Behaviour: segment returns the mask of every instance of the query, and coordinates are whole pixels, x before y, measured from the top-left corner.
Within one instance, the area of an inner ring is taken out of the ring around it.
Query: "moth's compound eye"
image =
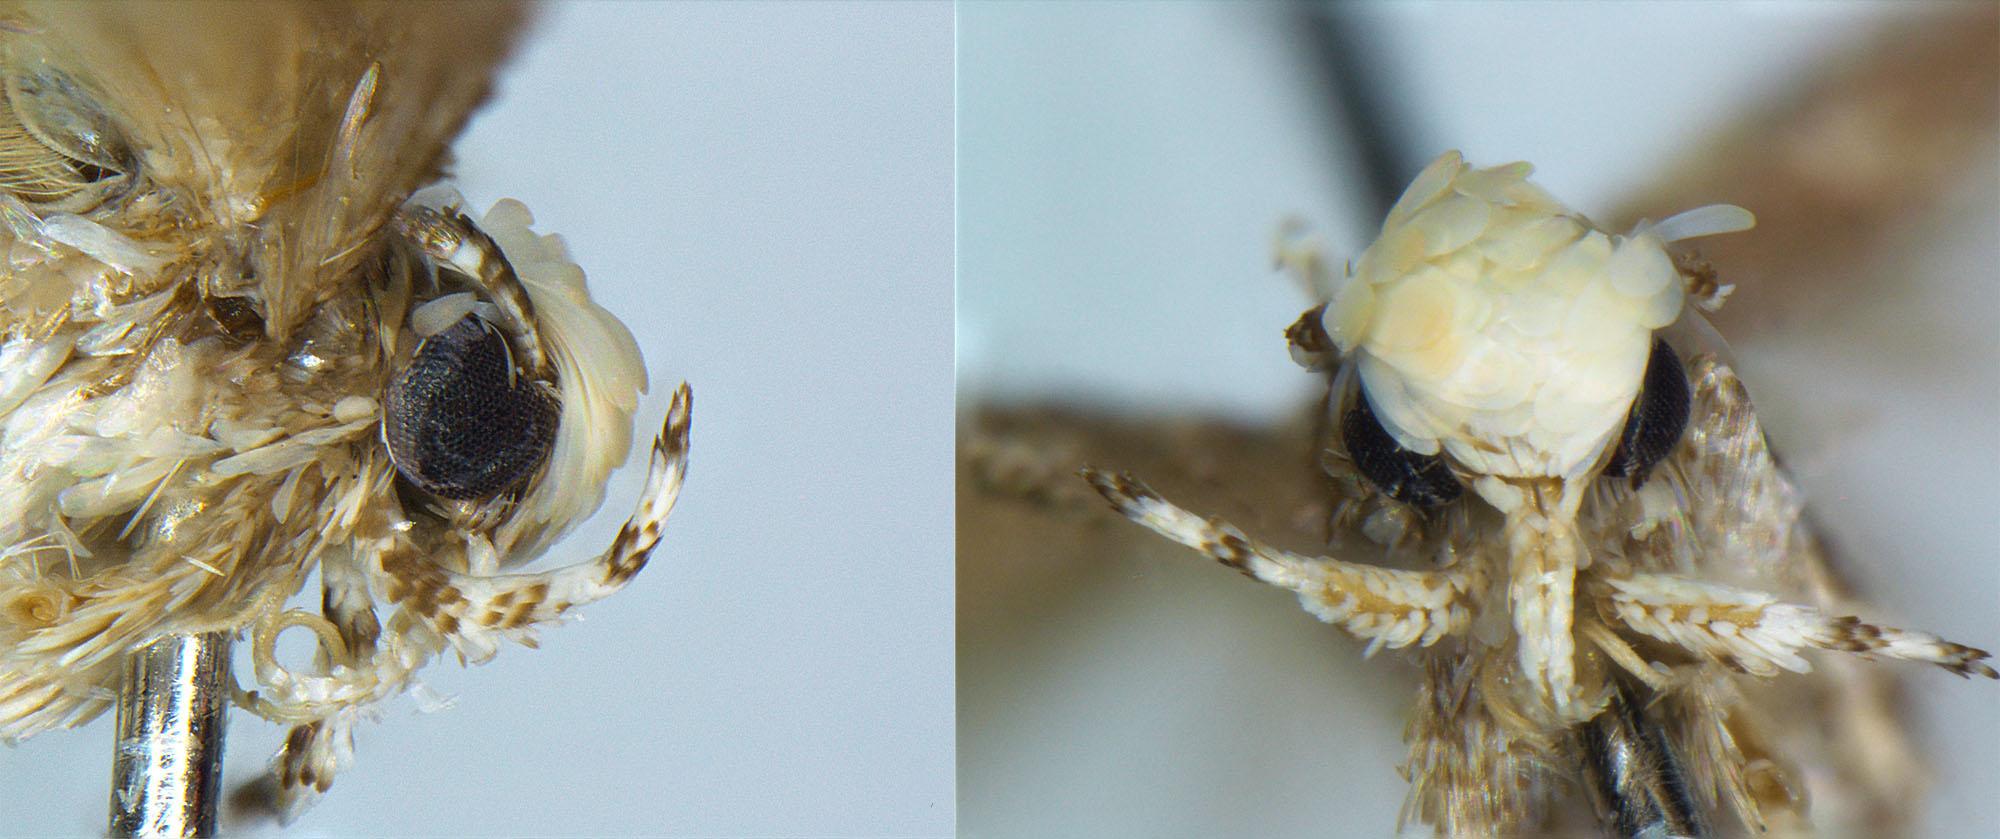
[[[1395,500],[1418,507],[1434,507],[1451,502],[1462,494],[1463,488],[1439,455],[1421,455],[1401,447],[1380,423],[1364,392],[1357,392],[1342,421],[1342,437],[1350,458],[1370,483]]]
[[[1635,398],[1620,435],[1619,444],[1601,474],[1614,477],[1632,477],[1635,484],[1643,481],[1650,469],[1666,456],[1677,443],[1690,417],[1690,392],[1685,373],[1677,355],[1665,341],[1655,338],[1640,391]]]
[[[137,165],[122,135],[110,119],[72,79],[44,66],[29,72],[10,73],[4,83],[5,102],[0,104],[0,187],[27,203],[63,211],[79,212],[95,207],[123,184]]]
[[[502,333],[475,314],[466,314],[447,328],[423,340],[409,364],[391,380],[385,402],[384,434],[391,460],[404,479],[417,488],[446,500],[486,499],[517,486],[543,464],[553,444],[558,424],[557,400],[539,384],[515,373],[508,344]]]

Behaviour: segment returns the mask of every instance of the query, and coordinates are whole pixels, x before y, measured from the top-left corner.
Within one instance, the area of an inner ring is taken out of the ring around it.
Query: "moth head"
[[[602,502],[607,475],[626,458],[645,371],[631,333],[591,299],[560,238],[535,234],[526,208],[504,200],[484,214],[466,211],[454,194],[420,188],[440,178],[448,141],[486,91],[523,10],[329,5],[140,8],[118,4],[32,4],[0,10],[0,451],[0,555],[34,560],[0,564],[0,670],[34,702],[0,703],[0,741],[90,718],[122,671],[123,655],[163,634],[222,628],[249,633],[262,689],[256,712],[297,724],[396,694],[416,667],[447,646],[473,660],[555,618],[521,605],[487,624],[452,610],[501,585],[483,576],[536,557]],[[551,589],[549,614],[613,591],[641,568],[679,485],[686,411],[657,448],[637,517],[599,564],[566,573],[593,586]],[[343,642],[341,673],[288,674],[266,655],[277,634],[302,621]],[[328,705],[320,681],[363,672],[378,685]],[[317,575],[324,613],[303,619],[284,603]],[[447,575],[480,580],[440,600]]]
[[[455,193],[427,190],[399,211],[391,226],[402,274],[389,278],[382,315],[387,371],[381,394],[380,451],[394,467],[406,513],[430,518],[440,531],[471,526],[506,556],[534,554],[601,501],[605,479],[630,448],[632,415],[647,374],[630,330],[585,294],[582,271],[571,261],[560,237],[531,232],[532,218],[520,202],[502,201],[477,221],[465,214]]]
[[[457,527],[491,540],[504,557],[537,553],[602,499],[602,479],[626,455],[643,369],[630,332],[590,300],[560,239],[536,235],[525,207],[505,201],[483,216],[467,215],[455,193],[418,188],[437,179],[448,139],[490,84],[483,68],[498,59],[506,37],[479,37],[448,53],[411,48],[406,27],[442,30],[465,24],[448,8],[403,18],[387,7],[260,12],[217,23],[195,10],[169,10],[131,26],[120,9],[76,11],[30,7],[12,11],[0,31],[0,214],[16,241],[11,270],[0,274],[0,325],[19,333],[89,328],[75,355],[102,359],[109,391],[149,359],[196,371],[214,393],[188,416],[168,418],[180,433],[207,437],[248,460],[222,464],[226,473],[273,482],[315,463],[322,474],[394,472],[396,492],[353,497],[345,523],[378,506],[410,519],[412,538]],[[306,60],[297,43],[341,43],[344,49]],[[475,27],[508,30],[519,10],[503,10]],[[255,452],[289,442],[297,455]]]
[[[1450,151],[1424,169],[1389,212],[1378,239],[1366,249],[1317,322],[1344,362],[1342,433],[1352,458],[1377,486],[1397,499],[1426,506],[1456,499],[1464,479],[1498,505],[1513,481],[1545,479],[1578,482],[1593,474],[1641,475],[1671,447],[1687,417],[1686,384],[1674,351],[1654,334],[1680,317],[1686,302],[1683,279],[1665,248],[1670,241],[1749,228],[1751,215],[1731,205],[1706,207],[1622,235],[1606,233],[1529,181],[1526,162],[1476,170]]]

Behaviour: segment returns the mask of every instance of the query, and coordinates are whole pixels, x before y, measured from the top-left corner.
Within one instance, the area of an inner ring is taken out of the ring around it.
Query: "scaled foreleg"
[[[1459,568],[1425,572],[1388,569],[1327,558],[1306,557],[1258,543],[1226,523],[1202,518],[1172,504],[1129,476],[1086,469],[1081,474],[1124,515],[1166,537],[1196,549],[1254,579],[1294,591],[1309,612],[1370,642],[1369,652],[1381,647],[1429,646],[1444,637],[1463,632],[1471,622],[1470,592],[1476,589],[1472,576]]]

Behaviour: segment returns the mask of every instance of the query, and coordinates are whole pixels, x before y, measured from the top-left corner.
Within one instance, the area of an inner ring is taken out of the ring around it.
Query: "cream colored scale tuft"
[[[1388,214],[1378,240],[1366,250],[1326,311],[1324,326],[1342,353],[1354,359],[1364,388],[1384,427],[1402,447],[1421,454],[1443,453],[1472,474],[1507,478],[1575,478],[1591,470],[1618,431],[1646,369],[1652,331],[1677,319],[1683,306],[1683,284],[1663,245],[1674,239],[1746,229],[1754,222],[1747,211],[1724,205],[1706,207],[1624,236],[1607,234],[1527,180],[1533,168],[1525,162],[1475,170],[1454,150],[1439,157],[1419,175]]]

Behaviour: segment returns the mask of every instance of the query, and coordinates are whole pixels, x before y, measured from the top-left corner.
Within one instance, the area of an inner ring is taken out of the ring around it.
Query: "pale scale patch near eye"
[[[444,295],[415,307],[409,317],[411,329],[420,338],[428,338],[442,332],[459,321],[478,305],[478,296],[470,291]]]
[[[1593,411],[1608,411],[1622,418],[1628,407],[1631,380],[1643,374],[1648,356],[1645,346],[1636,349],[1622,346],[1593,353],[1562,355],[1550,359],[1551,370],[1548,383],[1538,395],[1538,406],[1554,402],[1568,403],[1566,410],[1578,411],[1589,417]]]
[[[517,561],[532,557],[601,503],[609,473],[625,461],[630,449],[633,415],[646,385],[646,370],[635,339],[621,321],[588,297],[583,270],[571,260],[560,236],[534,234],[532,216],[521,202],[503,198],[477,224],[498,245],[517,274],[534,307],[537,325],[557,372],[561,409],[557,436],[543,475],[523,501],[501,541],[510,541],[514,533],[527,535],[531,542],[513,545],[509,558]]]
[[[1322,322],[1323,328],[1342,354],[1349,353],[1364,340],[1367,327],[1373,316],[1377,301],[1372,285],[1356,276],[1348,278],[1326,309]]]
[[[378,410],[378,403],[371,397],[359,395],[349,395],[339,400],[333,407],[333,415],[337,422],[350,423],[372,418]]]
[[[1434,455],[1442,449],[1440,440],[1450,429],[1433,425],[1430,416],[1419,412],[1404,412],[1404,416],[1383,411],[1381,406],[1406,404],[1417,398],[1408,392],[1404,379],[1378,357],[1364,353],[1358,358],[1357,368],[1367,397],[1375,407],[1377,420],[1398,445],[1412,452],[1423,455]],[[1375,386],[1369,382],[1381,382]]]

